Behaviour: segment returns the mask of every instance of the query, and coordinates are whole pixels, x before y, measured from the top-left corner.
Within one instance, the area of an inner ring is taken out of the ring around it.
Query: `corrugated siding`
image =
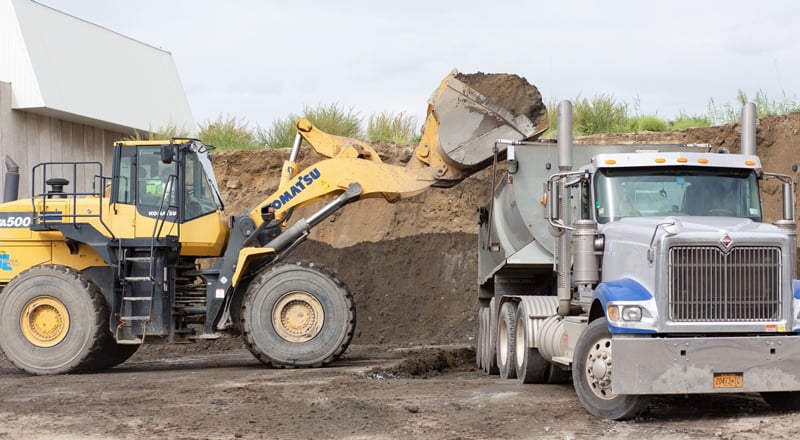
[[[109,176],[112,157],[112,145],[114,141],[122,139],[124,134],[22,111],[11,109],[11,87],[9,83],[0,82],[0,165],[8,154],[20,167],[20,197],[29,197],[31,185],[31,168],[40,162],[73,161],[96,161],[102,163],[105,176]],[[79,174],[80,188],[86,189],[93,177]],[[0,178],[0,196],[4,189],[4,178]],[[0,174],[5,176],[5,164]]]

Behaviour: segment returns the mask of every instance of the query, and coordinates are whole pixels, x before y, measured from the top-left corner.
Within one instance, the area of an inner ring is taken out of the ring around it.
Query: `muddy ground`
[[[771,410],[755,395],[678,396],[655,399],[646,415],[628,422],[612,422],[591,417],[582,409],[570,385],[522,385],[483,375],[473,368],[476,327],[477,229],[475,209],[486,202],[491,188],[491,171],[485,170],[450,189],[434,189],[392,205],[375,198],[350,205],[318,227],[292,257],[313,260],[331,267],[351,287],[357,306],[357,326],[353,343],[343,359],[322,370],[280,370],[263,368],[236,339],[212,341],[184,346],[144,346],[129,362],[101,374],[31,377],[18,372],[0,356],[0,439],[80,439],[383,438],[479,439],[488,438],[541,438],[564,439],[617,438],[712,438],[732,439],[795,438],[795,414]],[[285,151],[219,153],[213,161],[229,214],[241,214],[275,190]],[[797,146],[800,114],[759,119],[758,150],[766,170],[799,176],[791,166],[800,162]],[[740,129],[736,123],[718,127],[670,133],[649,133],[581,139],[577,142],[699,142],[738,150]],[[409,157],[411,146],[376,145],[384,161],[401,164]],[[777,219],[780,211],[778,186],[766,185],[765,221]],[[309,165],[320,158],[304,146],[301,165]],[[434,351],[418,348],[436,346]]]
[[[265,369],[243,349],[177,355],[146,349],[124,365],[99,374],[33,377],[0,367],[0,439],[188,439],[488,439],[493,438],[516,439],[709,439],[796,439],[796,414],[776,411],[766,406],[757,396],[744,394],[657,398],[647,413],[632,421],[616,422],[591,417],[583,410],[570,385],[520,385],[484,375],[471,369],[473,350],[464,348],[412,353],[369,346],[354,346],[342,360],[325,369],[289,370]]]

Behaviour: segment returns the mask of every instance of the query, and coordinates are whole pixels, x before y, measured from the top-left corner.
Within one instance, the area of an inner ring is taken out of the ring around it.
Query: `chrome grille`
[[[715,246],[702,247],[676,246],[669,250],[669,311],[671,320],[681,322],[773,321],[781,318],[781,277],[782,269],[780,248],[770,247],[735,247],[726,252]]]

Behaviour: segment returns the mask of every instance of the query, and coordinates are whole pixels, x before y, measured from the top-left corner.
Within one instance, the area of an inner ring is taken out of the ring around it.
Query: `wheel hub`
[[[273,309],[272,318],[273,326],[280,337],[290,342],[305,342],[314,338],[320,331],[324,322],[324,313],[321,303],[310,293],[303,291],[295,291],[286,294],[278,301]]]
[[[596,343],[588,353],[586,369],[586,376],[593,392],[600,398],[607,400],[617,397],[612,391],[611,384],[612,370],[611,339],[602,339]]]
[[[31,300],[23,307],[20,319],[20,324],[24,337],[35,346],[44,348],[55,346],[65,338],[69,329],[69,315],[65,306],[60,300],[49,296],[41,296]]]

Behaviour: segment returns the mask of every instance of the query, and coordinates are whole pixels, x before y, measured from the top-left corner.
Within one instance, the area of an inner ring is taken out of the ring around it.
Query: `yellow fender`
[[[275,250],[271,248],[264,248],[248,247],[240,250],[238,259],[237,266],[231,280],[231,286],[234,287],[238,284],[239,280],[244,272],[252,262],[266,255],[274,254]]]

